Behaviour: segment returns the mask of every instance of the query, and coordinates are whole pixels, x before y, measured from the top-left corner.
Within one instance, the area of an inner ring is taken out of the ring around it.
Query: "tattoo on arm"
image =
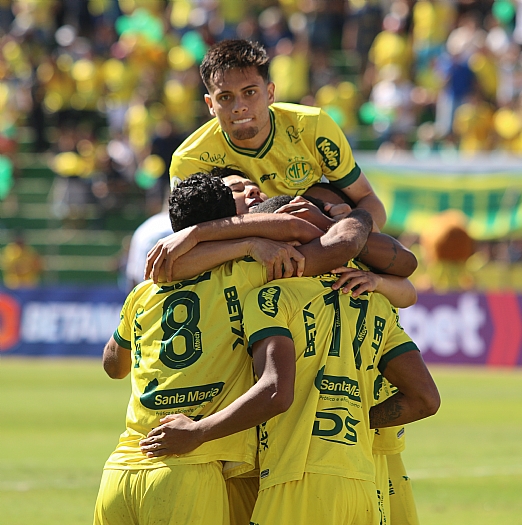
[[[385,401],[374,406],[370,410],[370,428],[377,428],[389,425],[402,416],[404,408],[402,402],[404,395],[400,392]]]
[[[381,270],[384,271],[385,271],[394,266],[397,256],[397,246],[394,244],[392,244],[392,248],[394,253],[389,263],[386,267]]]

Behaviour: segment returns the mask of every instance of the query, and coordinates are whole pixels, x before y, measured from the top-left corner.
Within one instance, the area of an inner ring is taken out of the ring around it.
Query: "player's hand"
[[[296,274],[299,278],[303,274],[305,265],[305,258],[302,254],[289,244],[262,238],[251,238],[251,247],[248,254],[267,268],[267,274],[268,282],[276,279],[292,277],[294,274],[294,267],[293,260],[296,264]]]
[[[333,225],[334,221],[328,217],[316,206],[305,198],[299,196],[296,197],[289,203],[276,210],[275,213],[287,213],[305,220],[308,222],[313,224],[323,231],[326,231]]]
[[[332,289],[337,290],[342,287],[342,293],[347,293],[352,291],[352,297],[356,298],[361,294],[365,292],[371,292],[376,290],[380,284],[382,280],[381,276],[372,272],[360,270],[352,268],[342,267],[331,270],[331,273],[340,274],[339,279],[332,285]]]
[[[197,245],[197,240],[194,234],[194,228],[190,227],[179,231],[159,240],[153,248],[149,252],[147,256],[146,266],[144,275],[146,279],[151,279],[157,284],[160,274],[160,270],[163,269],[166,282],[171,281],[173,277],[172,273],[174,264],[177,259]]]
[[[324,204],[325,211],[329,216],[331,218],[336,222],[340,221],[342,219],[347,217],[351,213],[352,209],[349,205],[345,203],[336,204],[328,203]]]
[[[152,430],[145,438],[140,441],[140,446],[142,453],[148,457],[158,457],[168,455],[179,455],[187,453],[195,449],[202,444],[198,430],[197,423],[183,414],[173,414],[159,420],[162,424]]]

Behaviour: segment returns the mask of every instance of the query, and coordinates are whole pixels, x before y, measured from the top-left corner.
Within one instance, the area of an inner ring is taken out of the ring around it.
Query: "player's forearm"
[[[369,413],[370,417],[370,428],[381,428],[410,423],[430,416],[435,414],[437,410],[431,405],[416,397],[409,398],[399,391],[396,394],[371,408]]]
[[[417,302],[417,293],[415,288],[411,282],[406,278],[399,277],[392,275],[380,275],[380,281],[375,291],[385,296],[390,302],[394,306],[398,308],[406,308],[413,305]]]
[[[250,241],[247,239],[232,239],[224,241],[210,241],[200,243],[191,250],[177,259],[173,267],[172,274],[172,280],[178,280],[191,278],[228,261],[246,256],[249,252]]]
[[[295,349],[292,339],[282,336],[273,336],[254,343],[253,348],[253,354],[254,370],[259,379],[254,386],[223,410],[197,422],[197,429],[203,442],[220,438],[256,426],[285,411],[290,407],[293,401],[295,376]]]
[[[297,247],[298,251],[306,257],[304,276],[310,276],[317,275],[328,272],[334,267],[342,265],[359,254],[366,242],[372,226],[372,220],[369,214],[362,210],[356,209],[346,218],[333,225],[322,237],[302,246]]]
[[[198,432],[202,443],[224,437],[256,426],[287,410],[293,401],[287,396],[282,396],[272,384],[265,382],[261,380],[245,394],[224,409],[208,417],[202,419],[196,423]]]
[[[370,409],[370,424],[371,428],[385,427],[409,423],[435,414],[440,406],[440,397],[436,385],[419,352],[415,350],[400,355],[390,360],[382,372],[385,378],[399,390],[396,394]]]
[[[368,266],[374,271],[402,277],[408,277],[414,272],[417,267],[417,260],[414,254],[394,238],[386,234],[372,232],[369,236],[366,244],[358,257],[359,260]]]
[[[260,237],[280,241],[298,241],[302,243],[306,243],[321,236],[323,232],[315,226],[302,219],[285,214],[253,214],[251,215],[243,215],[202,223],[194,227],[194,233],[198,242],[214,240],[224,240],[248,237]]]

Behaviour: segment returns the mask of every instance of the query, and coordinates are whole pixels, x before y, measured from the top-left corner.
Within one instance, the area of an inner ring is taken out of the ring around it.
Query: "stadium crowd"
[[[382,153],[407,149],[420,158],[433,154],[450,155],[458,151],[469,155],[490,150],[522,154],[522,4],[509,0],[482,1],[334,0],[129,0],[14,0],[0,2],[0,155],[12,162],[16,178],[17,151],[22,142],[31,142],[33,150],[45,154],[56,175],[52,198],[53,213],[63,221],[93,202],[102,210],[119,209],[130,186],[142,190],[149,215],[159,212],[163,203],[171,154],[183,139],[209,118],[198,68],[207,47],[224,39],[240,37],[261,42],[271,58],[270,75],[276,85],[275,100],[322,107],[344,131],[353,149],[375,149]],[[507,261],[517,260],[517,248],[507,244],[500,249],[487,247],[482,251],[503,252]],[[11,176],[8,169],[0,169],[0,179]]]

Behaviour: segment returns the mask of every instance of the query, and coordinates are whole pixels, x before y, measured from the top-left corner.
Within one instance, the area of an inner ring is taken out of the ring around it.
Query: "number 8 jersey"
[[[278,280],[250,293],[245,303],[245,329],[250,345],[271,336],[285,336],[293,339],[296,355],[296,372],[294,400],[290,409],[260,426],[259,437],[260,488],[264,489],[277,484],[301,479],[304,472],[326,474],[371,481],[375,478],[372,450],[373,431],[369,430],[369,411],[374,402],[374,390],[379,372],[394,357],[417,348],[400,326],[396,312],[385,297],[379,294],[366,293],[355,299],[330,288],[337,278],[329,274],[316,277]]]
[[[128,296],[122,309],[120,323],[114,335],[116,343],[132,352],[131,386],[132,390],[126,417],[126,430],[121,436],[117,447],[106,463],[106,468],[151,468],[180,463],[204,463],[217,460],[236,462],[237,472],[250,470],[254,464],[256,449],[256,433],[253,429],[204,444],[194,451],[179,457],[147,458],[140,451],[139,442],[166,414],[181,413],[195,419],[205,417],[224,408],[253,385],[252,366],[243,330],[242,305],[248,292],[266,282],[266,269],[252,259],[227,263],[191,279],[159,285],[146,281],[138,285]]]

